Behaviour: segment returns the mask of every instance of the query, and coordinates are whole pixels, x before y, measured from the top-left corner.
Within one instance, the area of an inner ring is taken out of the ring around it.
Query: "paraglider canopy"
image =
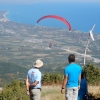
[[[89,30],[89,35],[94,42],[94,39],[92,31],[94,30],[95,24],[94,25],[90,31]]]
[[[37,20],[37,25],[39,21],[40,22],[42,19],[49,18],[53,18],[57,19],[61,21],[67,26],[69,31],[71,31],[71,27],[68,21],[65,19],[59,16],[53,15],[45,15],[47,16],[43,16]]]

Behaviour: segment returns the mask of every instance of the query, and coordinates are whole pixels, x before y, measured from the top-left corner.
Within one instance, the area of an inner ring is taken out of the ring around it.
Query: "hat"
[[[35,61],[33,65],[35,67],[39,68],[43,66],[43,62],[39,59]]]

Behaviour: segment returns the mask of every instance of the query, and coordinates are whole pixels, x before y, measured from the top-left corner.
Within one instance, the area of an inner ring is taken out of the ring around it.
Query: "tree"
[[[45,73],[42,78],[42,84],[45,85],[58,84],[60,84],[62,81],[63,76],[61,74],[57,73]]]
[[[5,86],[4,86],[3,90],[0,95],[0,100],[28,100],[27,96],[25,94],[25,90],[22,85],[22,82],[18,81],[19,80],[15,80],[13,81],[9,84]],[[23,85],[24,85],[24,84],[23,83]]]

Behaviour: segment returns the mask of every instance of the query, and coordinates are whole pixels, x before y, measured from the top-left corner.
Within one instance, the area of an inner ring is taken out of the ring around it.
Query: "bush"
[[[87,83],[92,84],[100,84],[100,68],[93,65],[94,64],[88,63],[83,69],[86,73],[86,75]]]

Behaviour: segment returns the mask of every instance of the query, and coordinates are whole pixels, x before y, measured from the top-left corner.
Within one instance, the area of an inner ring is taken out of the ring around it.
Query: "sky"
[[[28,4],[35,3],[48,2],[100,2],[100,0],[0,0],[0,4]]]

